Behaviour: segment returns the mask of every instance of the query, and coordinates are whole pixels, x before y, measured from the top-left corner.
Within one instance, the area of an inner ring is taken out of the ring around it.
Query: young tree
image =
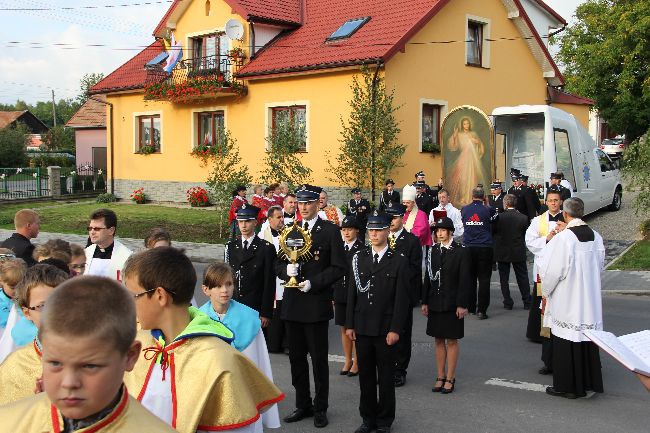
[[[28,129],[24,124],[18,123],[15,127],[0,129],[0,167],[5,168],[24,167],[27,162],[26,148]]]
[[[218,206],[225,207],[229,206],[231,198],[231,192],[239,185],[246,185],[251,183],[252,179],[247,165],[242,163],[236,140],[231,136],[230,132],[226,130],[222,130],[218,135],[219,138],[216,144],[210,148],[210,156],[209,160],[213,165],[213,169],[206,182],[206,183],[211,190],[210,195]]]
[[[650,128],[646,133],[629,145],[624,154],[623,165],[623,173],[625,178],[632,187],[640,190],[634,204],[636,212],[646,212],[650,210]]]
[[[259,179],[260,183],[269,184],[276,182],[284,181],[288,183],[291,191],[298,185],[310,181],[312,170],[304,165],[298,153],[300,149],[304,145],[306,138],[306,125],[293,117],[287,116],[283,119],[276,119],[274,127],[266,139],[268,146],[268,150],[263,161],[263,171]]]
[[[87,73],[83,75],[80,81],[80,93],[77,97],[77,101],[81,106],[85,103],[88,97],[88,92],[92,86],[96,84],[104,78],[104,73]]]
[[[650,38],[650,26],[647,21],[650,14],[650,2],[634,0],[588,0],[576,8],[576,21],[558,36],[560,48],[558,56],[563,66],[568,90],[594,99],[601,116],[606,119],[615,131],[625,134],[630,141],[634,140],[646,131],[650,122]]]
[[[394,168],[401,166],[400,160],[405,150],[405,146],[396,142],[400,129],[394,115],[398,107],[394,107],[394,92],[387,93],[384,80],[377,67],[374,72],[363,66],[361,79],[354,77],[351,86],[353,96],[350,102],[351,114],[347,123],[341,118],[343,130],[339,153],[334,158],[328,153],[328,161],[332,175],[329,179],[351,186],[371,188],[372,200],[376,199],[377,180],[386,178]]]
[[[43,144],[47,150],[68,150],[74,153],[75,149],[75,134],[73,128],[67,128],[60,124],[55,127],[50,128],[43,138]]]

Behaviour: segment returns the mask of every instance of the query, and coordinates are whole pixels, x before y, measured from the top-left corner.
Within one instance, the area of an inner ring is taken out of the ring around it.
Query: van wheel
[[[608,209],[611,211],[616,211],[620,210],[622,203],[622,192],[620,188],[617,188],[614,194],[612,202],[609,206]]]

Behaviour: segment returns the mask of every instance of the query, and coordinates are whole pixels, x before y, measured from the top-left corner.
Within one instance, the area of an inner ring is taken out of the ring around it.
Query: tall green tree
[[[75,134],[73,128],[67,128],[60,124],[55,127],[51,127],[43,138],[43,144],[47,150],[53,151],[54,150],[68,150],[74,152],[76,148],[75,143]]]
[[[28,129],[24,124],[19,123],[14,127],[0,129],[0,167],[7,168],[24,167],[27,162],[26,148]]]
[[[558,54],[567,82],[566,89],[593,99],[600,114],[618,133],[624,133],[629,140],[634,140],[643,134],[650,124],[650,0],[588,0],[576,8],[576,22],[557,36],[553,43],[559,42],[560,49]]]
[[[400,131],[395,115],[398,108],[394,104],[394,92],[387,93],[384,80],[378,68],[373,70],[363,66],[360,78],[355,76],[351,85],[353,97],[350,101],[351,113],[347,122],[341,117],[342,129],[342,136],[339,153],[334,156],[327,152],[328,163],[331,169],[330,180],[350,186],[370,188],[372,192],[372,200],[375,200],[378,180],[386,178],[392,170],[401,165],[400,160],[404,153],[406,146],[398,143],[397,138]]]
[[[637,213],[650,211],[650,129],[648,129],[645,134],[630,144],[624,153],[623,162],[623,175],[630,185],[639,190],[639,194],[634,203],[635,209]]]
[[[219,133],[217,143],[210,150],[210,156],[207,160],[214,166],[206,182],[210,190],[210,194],[211,198],[218,206],[227,207],[230,203],[232,191],[239,185],[247,185],[252,182],[252,178],[249,173],[249,169],[247,165],[242,163],[236,139],[232,137],[229,131],[224,130]]]
[[[268,184],[284,181],[288,183],[291,190],[303,183],[310,182],[312,170],[304,165],[299,155],[300,150],[304,145],[306,138],[306,125],[292,117],[288,117],[276,120],[274,127],[267,137],[267,152],[262,164],[264,168],[259,179],[260,183]]]

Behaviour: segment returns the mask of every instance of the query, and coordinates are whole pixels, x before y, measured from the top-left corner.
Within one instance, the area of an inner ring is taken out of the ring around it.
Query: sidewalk
[[[173,241],[173,246],[179,248],[183,248],[190,259],[194,262],[199,262],[208,263],[224,259],[224,245],[220,244],[195,243],[189,242],[177,242]],[[40,232],[38,238],[32,241],[35,244],[43,243],[52,239],[62,239],[79,245],[85,248],[88,237],[84,235],[66,234]],[[144,249],[144,244],[142,239],[123,238],[117,237],[117,239],[133,251],[139,251]],[[4,229],[0,229],[0,241],[10,237],[13,231]]]

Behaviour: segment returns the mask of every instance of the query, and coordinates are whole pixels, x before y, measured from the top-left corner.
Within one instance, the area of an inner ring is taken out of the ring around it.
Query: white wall
[[[540,7],[534,0],[522,0],[521,2],[523,7],[538,33],[541,37],[546,47],[548,48],[548,38],[544,36],[549,34],[549,29],[561,28],[562,24],[560,23],[546,11]]]

